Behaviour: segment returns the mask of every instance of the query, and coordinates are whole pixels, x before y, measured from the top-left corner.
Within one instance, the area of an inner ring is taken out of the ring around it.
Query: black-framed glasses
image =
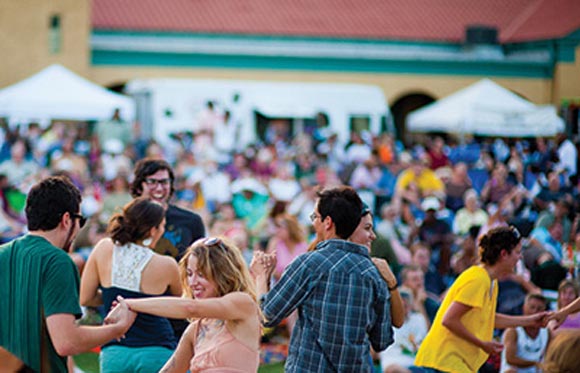
[[[318,218],[320,217],[315,213],[317,212],[312,212],[309,216],[310,221],[313,223],[314,223],[314,221]]]
[[[80,228],[83,228],[87,221],[87,218],[82,215],[73,213],[70,214],[73,219],[79,219],[79,224]]]
[[[160,179],[150,178],[146,178],[145,181],[146,184],[151,187],[154,187],[158,185],[165,187],[169,186],[171,180],[168,178]]]

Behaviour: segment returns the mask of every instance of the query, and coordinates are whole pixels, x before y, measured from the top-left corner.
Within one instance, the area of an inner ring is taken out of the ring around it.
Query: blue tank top
[[[113,339],[102,347],[105,348],[112,345],[119,345],[131,347],[160,346],[175,350],[177,342],[172,326],[167,318],[160,317],[142,313],[138,313],[134,323],[125,335],[125,338],[118,341]],[[142,293],[114,287],[102,288],[102,296],[105,309],[110,309],[113,301],[120,295],[125,298],[129,299],[142,298],[149,298],[155,296]]]

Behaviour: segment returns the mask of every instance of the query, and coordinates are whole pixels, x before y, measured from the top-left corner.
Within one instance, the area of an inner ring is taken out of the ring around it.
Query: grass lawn
[[[75,365],[87,373],[99,373],[99,369],[98,354],[90,352],[78,355],[74,357]]]
[[[275,373],[284,372],[284,362],[280,362],[278,363],[270,364],[261,366],[258,370],[259,373]]]

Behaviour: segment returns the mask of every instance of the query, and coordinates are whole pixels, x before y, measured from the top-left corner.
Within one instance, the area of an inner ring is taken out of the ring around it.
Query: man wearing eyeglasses
[[[155,246],[155,251],[164,255],[169,255],[173,257],[177,260],[181,259],[187,248],[195,241],[200,238],[205,236],[205,229],[201,217],[197,214],[191,211],[186,210],[169,203],[174,191],[174,182],[175,178],[174,173],[170,165],[165,160],[150,158],[145,158],[136,163],[134,174],[134,180],[131,186],[131,193],[133,197],[148,197],[164,206],[166,210],[166,220],[165,233]]]
[[[285,372],[373,372],[370,346],[377,351],[385,350],[393,341],[390,312],[390,295],[384,281],[371,260],[367,248],[347,241],[359,224],[363,205],[357,193],[349,186],[320,191],[314,211],[310,216],[319,243],[314,251],[299,256],[287,267],[278,283],[260,299],[266,327],[276,325],[296,309],[299,316],[292,333],[287,361],[285,367]],[[266,273],[254,273],[259,289],[264,290]]]
[[[169,203],[174,191],[174,173],[170,165],[164,160],[152,158],[144,158],[135,164],[134,180],[131,186],[131,193],[133,197],[147,197],[163,205],[166,211],[165,215],[166,221],[164,235],[158,240],[155,250],[158,254],[173,256],[178,262],[191,244],[200,238],[205,237],[205,227],[200,216],[194,212],[183,209]],[[179,339],[189,324],[186,320],[171,320],[172,325],[177,338]]]
[[[26,214],[29,233],[0,247],[0,326],[0,361],[3,367],[10,363],[9,371],[68,372],[66,357],[87,351],[112,339],[121,338],[133,323],[136,315],[127,308],[117,318],[107,325],[95,327],[80,326],[75,322],[82,314],[79,304],[79,273],[68,253],[77,234],[86,221],[79,213],[81,198],[79,190],[66,177],[50,177],[33,186],[28,195],[26,205]]]

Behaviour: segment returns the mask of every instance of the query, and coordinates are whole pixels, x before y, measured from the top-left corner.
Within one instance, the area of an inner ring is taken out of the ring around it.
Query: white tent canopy
[[[546,136],[552,136],[564,130],[564,121],[558,116],[554,107],[550,105],[542,106],[537,106],[488,79],[484,79],[451,95],[410,113],[407,119],[406,128],[411,132],[442,132],[462,134],[472,134],[485,136],[523,137]]]
[[[71,120],[100,120],[111,118],[115,108],[120,108],[123,119],[128,120],[133,120],[135,115],[135,105],[133,99],[110,91],[77,75],[60,65],[55,64],[48,67],[28,78],[0,91],[0,117],[7,117],[10,123],[22,123],[36,121],[43,125],[48,124],[52,119]]]

